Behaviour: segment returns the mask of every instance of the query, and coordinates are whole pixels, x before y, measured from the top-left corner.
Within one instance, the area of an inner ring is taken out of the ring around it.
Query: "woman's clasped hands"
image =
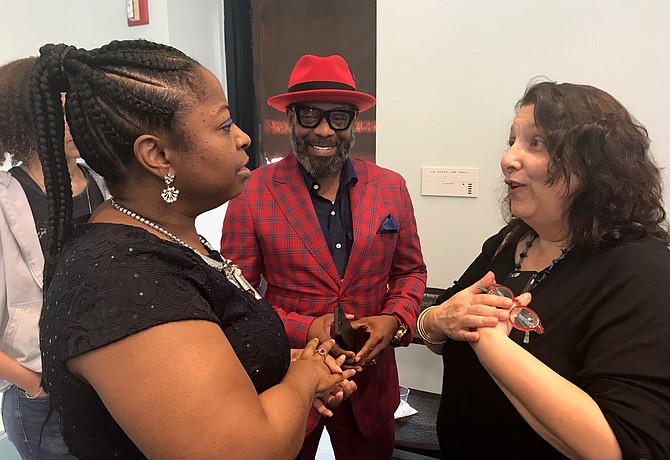
[[[444,303],[433,308],[431,312],[431,329],[442,332],[447,337],[454,340],[474,342],[479,340],[478,328],[501,326],[509,335],[512,325],[509,321],[509,311],[514,305],[513,300],[509,298],[482,292],[481,287],[487,288],[496,282],[493,272],[489,272],[476,283],[456,294]],[[515,298],[523,305],[527,305],[530,301],[532,296],[528,293],[524,293]]]
[[[322,416],[329,417],[333,415],[332,410],[351,395],[357,388],[356,383],[349,379],[357,372],[353,369],[343,370],[341,367],[347,357],[343,354],[336,358],[329,354],[335,343],[334,339],[329,339],[320,344],[318,337],[308,341],[304,349],[293,349],[291,367],[300,366],[302,372],[312,372],[317,376],[318,385],[312,405]]]

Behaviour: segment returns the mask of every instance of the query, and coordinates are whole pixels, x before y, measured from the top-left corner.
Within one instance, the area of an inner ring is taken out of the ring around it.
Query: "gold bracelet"
[[[40,385],[38,392],[34,395],[33,396],[29,395],[27,391],[24,390],[25,397],[28,399],[32,400],[37,398],[44,393],[43,389]]]
[[[434,345],[443,345],[447,341],[446,339],[441,341],[436,340],[429,335],[426,331],[423,324],[425,317],[429,311],[437,306],[431,306],[422,311],[417,321],[417,331],[424,341],[429,344]]]

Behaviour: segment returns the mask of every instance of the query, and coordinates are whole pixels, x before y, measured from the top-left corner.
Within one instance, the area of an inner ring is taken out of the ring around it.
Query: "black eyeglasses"
[[[306,105],[293,104],[291,107],[296,114],[297,120],[300,125],[305,128],[314,128],[318,126],[325,117],[330,128],[335,131],[341,131],[349,128],[357,113],[355,110],[344,109],[324,110]]]

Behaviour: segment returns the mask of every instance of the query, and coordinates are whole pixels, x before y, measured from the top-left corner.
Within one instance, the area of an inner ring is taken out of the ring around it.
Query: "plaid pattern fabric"
[[[395,314],[413,329],[426,283],[426,268],[423,261],[412,203],[404,179],[398,174],[363,160],[351,159],[359,180],[351,190],[351,208],[353,220],[354,241],[344,279],[340,279],[328,249],[295,156],[291,152],[283,161],[256,169],[247,182],[243,193],[229,203],[222,229],[221,253],[241,267],[246,278],[254,285],[259,285],[261,274],[267,283],[266,298],[282,318],[292,347],[301,348],[305,346],[308,330],[314,318],[333,311],[338,304],[357,318],[382,314]],[[397,369],[393,350],[389,348],[378,359],[378,364],[355,377],[359,390],[352,395],[352,402],[358,425],[363,433],[371,432],[392,415],[399,401]],[[399,222],[398,232],[377,233],[389,213]],[[404,346],[411,341],[411,332],[405,336]],[[316,423],[312,418],[310,428]]]

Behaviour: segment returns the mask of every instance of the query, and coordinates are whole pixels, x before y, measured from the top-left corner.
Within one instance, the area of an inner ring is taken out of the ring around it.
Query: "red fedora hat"
[[[289,79],[288,92],[271,97],[266,101],[270,106],[284,113],[288,105],[298,102],[324,102],[349,103],[355,105],[361,113],[375,105],[376,101],[372,95],[356,90],[355,80],[345,60],[339,55],[324,57],[312,55],[304,55],[298,61],[294,67]]]

